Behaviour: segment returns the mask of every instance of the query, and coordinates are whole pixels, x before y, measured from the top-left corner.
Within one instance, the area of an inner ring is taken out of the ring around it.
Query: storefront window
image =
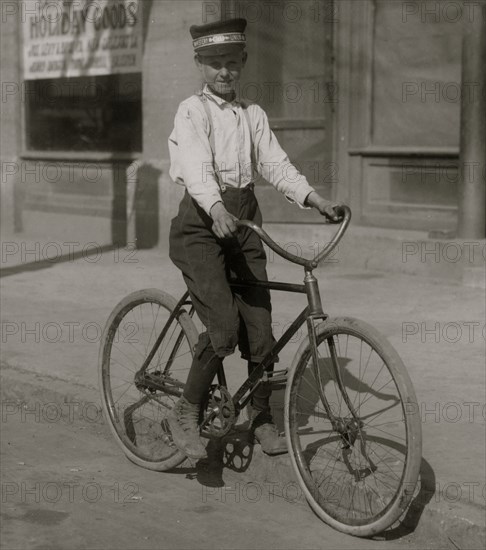
[[[26,105],[26,142],[28,150],[41,151],[59,151],[138,152],[142,150],[142,82],[141,73],[131,73],[84,77],[29,80],[25,81]]]
[[[413,16],[400,3],[380,0],[375,5],[373,65],[373,142],[377,145],[422,147],[433,146],[457,147],[459,143],[458,125],[460,113],[461,91],[474,93],[474,85],[467,89],[461,86],[461,53],[462,25],[443,16],[438,2],[409,2],[409,9],[416,8]]]

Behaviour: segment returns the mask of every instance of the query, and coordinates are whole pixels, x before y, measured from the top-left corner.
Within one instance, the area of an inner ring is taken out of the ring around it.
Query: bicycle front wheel
[[[314,365],[311,345],[308,338],[302,344],[297,353],[290,373],[285,396],[288,413],[285,417],[287,442],[291,453],[291,460],[300,485],[310,505],[321,519],[340,531],[357,536],[370,536],[388,528],[404,513],[415,491],[421,463],[421,426],[414,389],[403,363],[390,343],[370,325],[353,318],[327,319],[316,328],[318,365]],[[322,395],[326,397],[327,407],[323,405]]]
[[[153,470],[161,471],[171,469],[183,462],[185,456],[174,446],[166,418],[172,407],[181,394],[191,365],[194,350],[198,337],[197,331],[191,318],[185,309],[181,308],[167,327],[168,321],[177,304],[173,297],[157,289],[145,289],[129,295],[117,305],[108,319],[103,335],[99,358],[99,377],[103,410],[112,434],[129,459],[140,466]],[[141,370],[164,327],[166,332],[157,349],[145,370]]]

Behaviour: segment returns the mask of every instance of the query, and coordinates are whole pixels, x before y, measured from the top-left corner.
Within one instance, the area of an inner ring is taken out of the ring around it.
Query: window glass
[[[462,24],[452,18],[453,11],[444,12],[440,2],[410,2],[405,4],[380,0],[376,3],[373,60],[374,64],[373,87],[373,142],[378,145],[407,146],[458,146],[459,136],[457,129],[459,124],[461,92],[468,89],[461,90],[461,50]]]
[[[98,76],[36,80],[25,80],[26,108],[26,142],[28,150],[49,151],[87,151],[110,152],[129,152],[142,150],[142,82],[141,73],[130,73]]]

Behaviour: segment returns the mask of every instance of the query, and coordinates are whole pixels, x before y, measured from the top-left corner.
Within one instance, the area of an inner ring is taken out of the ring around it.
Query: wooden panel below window
[[[362,210],[363,222],[370,225],[419,230],[450,230],[456,227],[457,197],[459,181],[458,163],[457,158],[409,158],[405,157],[377,158],[368,157],[362,160],[363,176]]]

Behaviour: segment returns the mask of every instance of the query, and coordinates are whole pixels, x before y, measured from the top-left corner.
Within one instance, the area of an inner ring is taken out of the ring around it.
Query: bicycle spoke
[[[152,469],[165,469],[179,464],[185,458],[170,442],[170,433],[166,419],[174,404],[178,393],[185,382],[192,360],[192,350],[198,335],[186,312],[173,318],[145,372],[139,372],[158,339],[170,317],[173,306],[164,304],[165,297],[156,290],[154,299],[148,296],[152,291],[143,291],[135,295],[141,295],[141,299],[136,300],[115,316],[114,327],[109,333],[109,340],[103,367],[104,395],[108,405],[108,416],[122,447],[129,457],[134,457]],[[171,367],[170,379],[162,372],[170,360]],[[163,383],[167,379],[168,387],[172,393],[165,393]],[[170,380],[178,381],[175,385]]]
[[[299,374],[294,376],[296,387],[292,394],[294,415],[289,420],[296,423],[291,440],[298,439],[294,452],[300,453],[300,460],[305,467],[299,469],[303,482],[308,486],[310,494],[322,510],[344,525],[363,525],[387,514],[403,495],[402,487],[404,473],[407,466],[406,448],[408,443],[407,419],[403,414],[402,398],[395,378],[386,361],[369,341],[350,332],[339,333],[334,327],[326,336],[322,335],[318,342],[319,370],[313,369],[310,349],[298,365]],[[319,374],[326,399],[333,401],[331,409],[334,419],[318,413],[321,403],[315,372]],[[331,361],[335,361],[340,374],[333,370]]]

